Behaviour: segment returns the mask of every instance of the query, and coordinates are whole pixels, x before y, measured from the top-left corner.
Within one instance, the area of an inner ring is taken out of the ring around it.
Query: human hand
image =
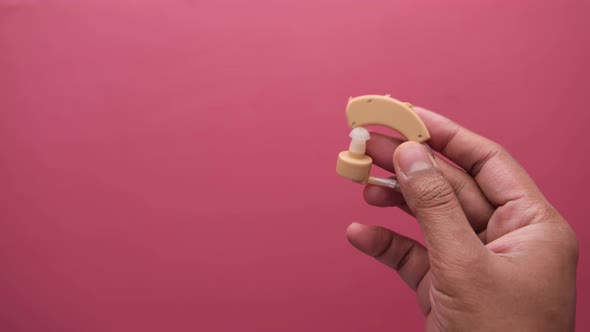
[[[499,145],[464,128],[441,115],[416,107],[416,111],[425,123],[431,134],[430,147],[460,167],[456,167],[434,155],[429,147],[415,142],[407,142],[375,133],[367,143],[367,154],[373,158],[375,165],[395,173],[402,193],[383,187],[367,185],[364,192],[365,201],[376,206],[397,206],[416,218],[424,235],[426,246],[382,227],[354,223],[347,229],[347,236],[352,245],[364,253],[397,271],[400,277],[416,292],[419,306],[426,317],[426,331],[574,331],[576,296],[576,274],[578,255],[577,239],[570,226],[550,204],[523,168]]]

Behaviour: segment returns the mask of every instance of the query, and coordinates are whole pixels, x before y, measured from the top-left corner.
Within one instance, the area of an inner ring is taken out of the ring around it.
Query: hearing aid
[[[370,138],[370,132],[363,126],[375,125],[389,128],[399,133],[407,140],[423,143],[430,139],[430,135],[425,125],[416,113],[410,103],[402,102],[390,97],[390,95],[364,95],[349,98],[346,108],[346,117],[348,125],[352,129],[349,135],[351,139],[348,151],[339,152],[336,169],[337,174],[358,184],[372,184],[391,188],[399,191],[399,185],[395,179],[372,177],[370,173],[373,162],[372,158],[366,155],[366,143]]]

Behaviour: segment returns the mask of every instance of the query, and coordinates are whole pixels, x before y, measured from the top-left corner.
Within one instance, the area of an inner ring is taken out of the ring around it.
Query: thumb
[[[470,225],[461,207],[452,187],[437,167],[434,157],[429,147],[416,142],[409,141],[400,145],[394,153],[393,159],[397,179],[406,202],[418,221],[424,235],[433,268],[437,263],[465,263],[477,258],[484,249],[483,245]]]

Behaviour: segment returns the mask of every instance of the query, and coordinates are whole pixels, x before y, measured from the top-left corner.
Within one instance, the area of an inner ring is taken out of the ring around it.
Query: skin
[[[374,164],[394,173],[400,185],[401,193],[385,187],[367,185],[363,195],[369,204],[382,207],[398,207],[415,217],[424,235],[425,245],[385,228],[357,223],[351,224],[347,230],[347,238],[353,246],[396,271],[404,282],[416,292],[419,306],[425,314],[425,331],[574,331],[576,296],[576,273],[578,258],[577,240],[571,227],[547,200],[526,172],[503,147],[436,113],[415,107],[416,111],[429,129],[432,138],[425,144],[404,141],[375,133],[367,143],[367,152],[374,160]]]

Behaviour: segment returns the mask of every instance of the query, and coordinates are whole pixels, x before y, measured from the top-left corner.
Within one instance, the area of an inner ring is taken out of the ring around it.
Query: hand
[[[367,154],[373,158],[375,165],[395,173],[400,185],[401,194],[388,188],[368,185],[363,193],[367,203],[378,206],[397,206],[416,218],[425,237],[425,246],[413,240],[381,227],[353,223],[347,230],[348,240],[359,250],[397,271],[399,275],[417,294],[419,306],[426,317],[426,331],[574,331],[576,296],[576,275],[578,252],[576,237],[569,225],[549,203],[529,176],[504,148],[433,112],[415,108],[431,133],[430,147],[414,142],[407,142],[375,133],[367,143]],[[432,153],[432,148],[460,167],[456,167]]]

